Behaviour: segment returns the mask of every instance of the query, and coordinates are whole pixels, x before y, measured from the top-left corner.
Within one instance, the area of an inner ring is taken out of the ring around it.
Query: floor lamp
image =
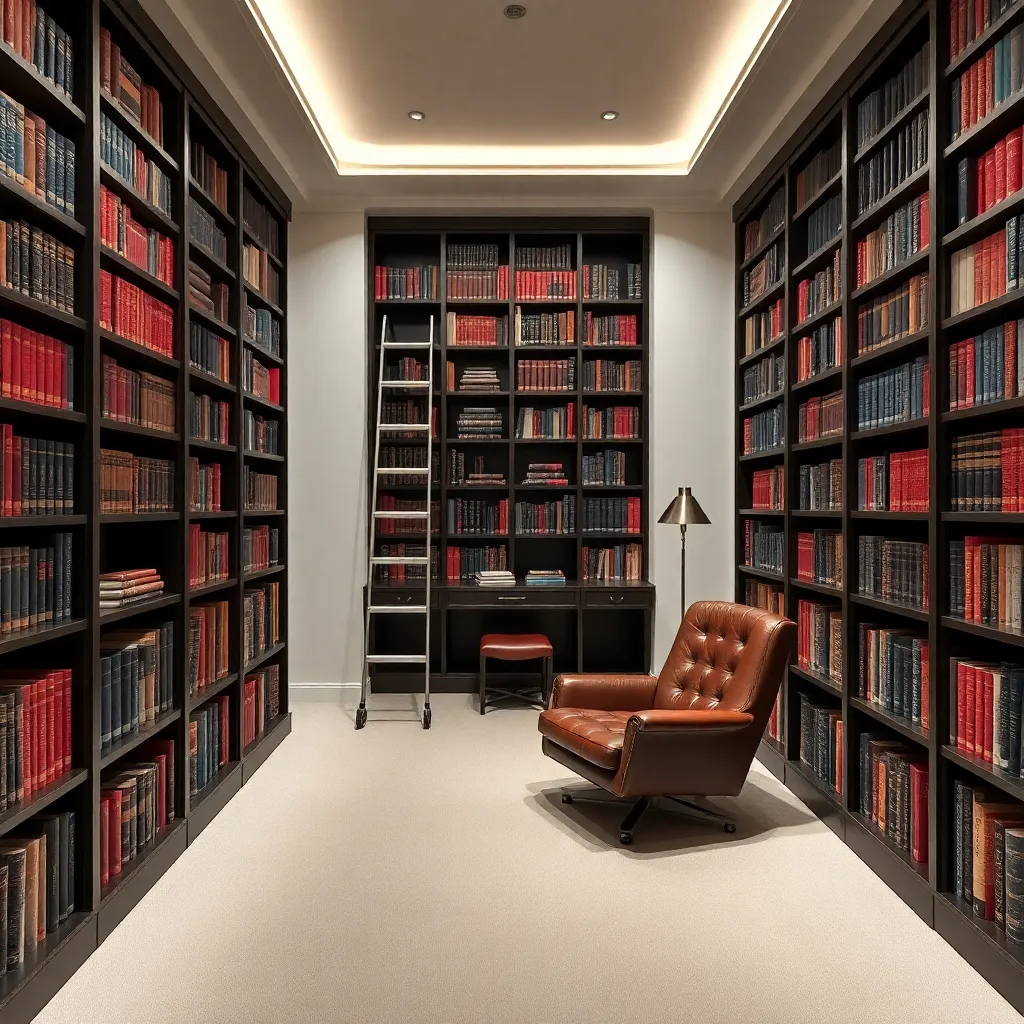
[[[680,585],[681,603],[680,620],[686,615],[685,584],[686,580],[685,563],[686,530],[688,525],[708,525],[710,521],[698,502],[692,495],[690,487],[680,487],[678,492],[657,522],[664,524],[671,524],[680,526],[681,560],[681,581]]]

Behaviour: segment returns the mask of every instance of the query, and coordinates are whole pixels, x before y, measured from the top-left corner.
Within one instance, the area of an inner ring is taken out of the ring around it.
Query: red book
[[[976,719],[975,714],[976,674],[972,665],[964,665],[964,727],[965,751],[971,755],[975,754]]]
[[[106,838],[108,846],[108,867],[111,878],[116,878],[122,871],[121,853],[121,837],[122,833],[121,818],[122,791],[118,789],[113,789],[108,791],[110,802],[109,806],[108,831]]]
[[[982,742],[982,757],[987,763],[992,763],[993,723],[993,709],[994,683],[992,671],[986,669],[981,673],[982,679],[982,690],[983,704],[981,718],[983,727]]]
[[[923,730],[928,731],[930,716],[930,650],[928,642],[923,642],[921,646],[921,719],[920,723]]]
[[[959,24],[959,12],[958,7],[960,0],[951,0],[950,5],[950,55],[949,60],[950,64],[959,55],[962,45],[958,34]]]
[[[994,93],[994,49],[990,49],[985,53],[984,64],[984,103],[979,116],[984,118],[995,108]],[[982,4],[976,4],[976,22],[982,15]],[[982,30],[978,30],[979,36]]]
[[[915,862],[925,864],[928,860],[928,772],[927,765],[923,763],[911,763],[909,767],[910,776],[911,824],[911,857]]]
[[[109,821],[111,798],[109,794],[103,794],[100,803],[100,864],[101,886],[109,885],[109,854],[110,854],[108,837],[109,831]]]
[[[1006,197],[1008,192],[1007,181],[1007,139],[1001,139],[994,148],[994,160],[995,198],[996,203],[1002,202]]]

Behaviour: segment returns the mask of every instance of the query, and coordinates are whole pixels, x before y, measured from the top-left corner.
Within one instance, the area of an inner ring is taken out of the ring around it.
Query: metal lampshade
[[[698,502],[692,495],[690,487],[680,487],[678,493],[658,520],[659,524],[668,524],[684,526],[689,525],[708,525],[710,521]]]

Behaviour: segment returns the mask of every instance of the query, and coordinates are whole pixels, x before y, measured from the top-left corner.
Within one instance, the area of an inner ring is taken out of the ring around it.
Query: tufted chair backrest
[[[756,608],[724,602],[704,601],[690,606],[679,629],[672,650],[659,676],[653,708],[666,710],[713,709],[744,711],[767,722],[794,639],[795,624],[785,618]]]

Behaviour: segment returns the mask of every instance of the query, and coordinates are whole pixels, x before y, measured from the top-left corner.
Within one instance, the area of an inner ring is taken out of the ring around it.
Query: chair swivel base
[[[727,816],[688,799],[675,796],[628,798],[617,797],[598,786],[590,787],[566,787],[561,789],[561,803],[572,804],[577,801],[598,803],[621,804],[632,802],[632,806],[620,826],[619,837],[620,844],[627,845],[632,843],[635,829],[640,819],[656,800],[663,799],[669,801],[667,808],[695,819],[717,823],[722,825],[726,833],[736,833],[736,822]]]
[[[515,703],[538,710],[543,710],[548,706],[541,690],[508,690],[494,687],[489,685],[486,690],[486,697],[480,700],[480,710],[482,715],[488,708],[505,706],[509,702]]]

